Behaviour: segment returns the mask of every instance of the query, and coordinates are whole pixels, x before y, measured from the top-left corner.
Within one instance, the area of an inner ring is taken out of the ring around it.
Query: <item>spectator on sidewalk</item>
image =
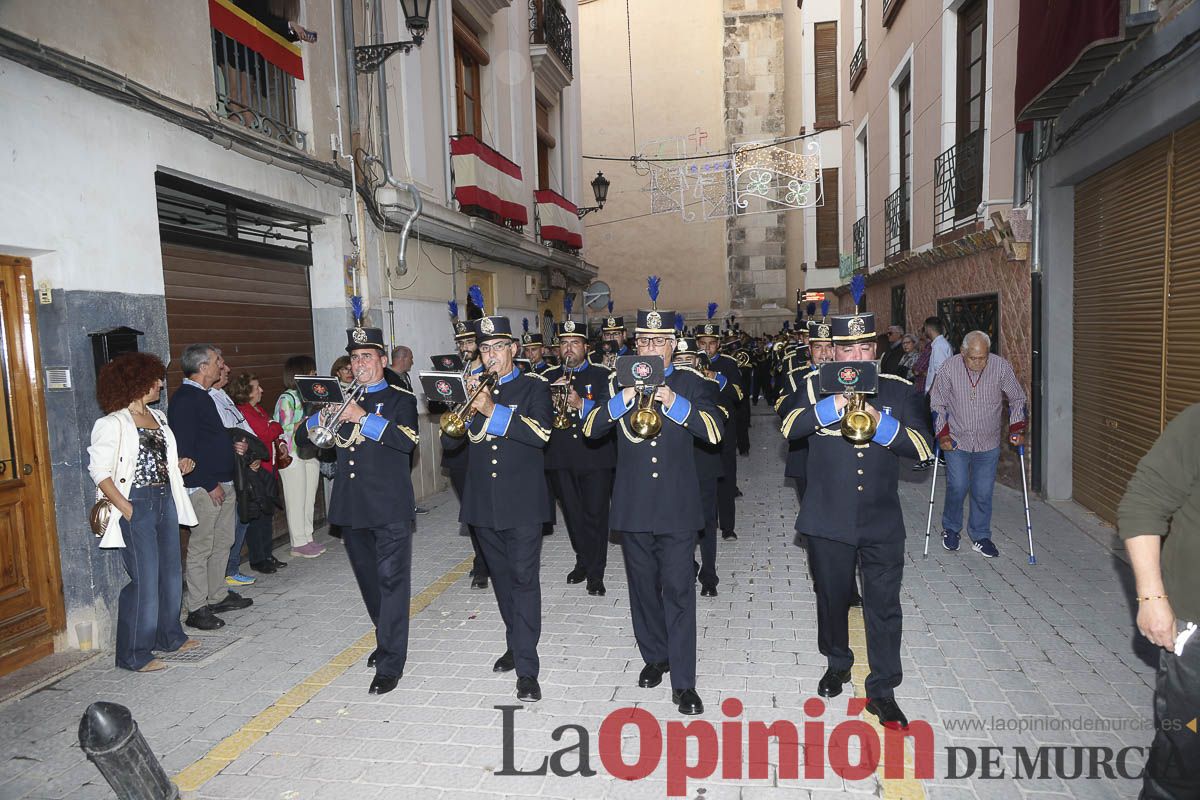
[[[907,377],[899,367],[905,351],[902,346],[902,340],[905,335],[903,328],[897,325],[890,325],[885,332],[887,345],[881,360],[880,371],[886,374],[896,375],[902,377]]]
[[[241,410],[226,391],[229,381],[230,369],[228,364],[223,364],[219,378],[209,391],[224,424],[227,430],[239,429],[248,434],[254,434]],[[247,533],[247,526],[236,513],[234,519],[234,542],[230,550],[229,565],[226,574],[226,584],[234,587],[255,584],[255,579],[240,572],[241,555]],[[239,458],[243,455],[239,451]]]
[[[315,359],[305,354],[289,358],[285,363],[283,371],[284,391],[277,400],[273,416],[283,429],[282,441],[292,460],[289,466],[279,469],[293,557],[316,558],[325,552],[325,546],[315,541],[313,520],[316,494],[320,484],[320,473],[316,449],[309,444],[299,448],[295,436],[296,429],[307,414],[295,381],[296,375],[316,375]]]
[[[186,637],[179,620],[182,595],[179,525],[195,525],[197,521],[182,478],[194,468],[193,461],[178,456],[175,439],[163,413],[147,406],[159,400],[165,367],[160,359],[148,353],[124,353],[102,367],[97,378],[97,401],[106,415],[94,423],[89,449],[89,474],[113,507],[100,547],[118,549],[130,581],[120,592],[117,612],[116,663],[119,668],[146,673],[166,669],[165,663],[153,657],[152,651],[185,652],[200,645],[198,640]]]
[[[330,375],[334,376],[338,381],[342,390],[346,391],[354,381],[353,373],[350,360],[348,356],[343,355],[338,357],[333,363],[330,369]]]
[[[263,474],[252,476],[250,482],[255,488],[245,500],[239,496],[238,520],[245,516],[247,520],[245,540],[251,569],[262,574],[273,574],[287,563],[273,557],[272,547],[274,514],[277,504],[275,455],[278,441],[283,433],[282,426],[271,418],[261,404],[263,390],[257,376],[252,373],[243,373],[230,385],[230,395],[266,454],[259,467]],[[234,570],[240,562],[240,552],[231,553],[230,570]],[[249,465],[251,472],[256,472],[252,461]]]
[[[931,392],[934,381],[943,363],[954,355],[953,349],[945,335],[945,327],[940,318],[933,316],[926,319],[925,324],[926,333],[930,341],[930,355],[923,389],[927,395]]]
[[[1200,569],[1200,451],[1195,447],[1200,438],[1200,404],[1191,405],[1175,417],[1138,465],[1118,508],[1118,529],[1131,560],[1135,578],[1138,607],[1136,622],[1140,632],[1161,649],[1154,697],[1155,733],[1144,772],[1141,800],[1193,799],[1200,784],[1200,736],[1186,726],[1200,706],[1200,636],[1194,634],[1200,622],[1200,585],[1195,578]]]
[[[398,384],[407,391],[412,392],[412,386],[409,373],[414,363],[413,351],[405,345],[398,345],[392,349],[390,367],[399,380]]]
[[[198,523],[190,531],[186,561],[185,625],[203,630],[212,630],[225,626],[218,613],[247,608],[253,601],[228,590],[225,582],[226,570],[234,537],[234,510],[233,486],[235,450],[215,404],[208,391],[220,378],[224,364],[220,349],[210,344],[191,344],[180,355],[184,381],[171,397],[168,412],[169,425],[176,438],[180,457],[191,459],[196,466],[184,479]]]
[[[920,349],[917,338],[912,333],[905,333],[902,338],[901,345],[903,352],[899,365],[900,370],[899,375],[911,381],[914,366],[920,354]]]
[[[939,369],[930,397],[935,433],[946,464],[947,484],[942,521],[942,545],[948,551],[958,551],[963,522],[963,501],[970,495],[969,534],[975,550],[990,559],[1000,554],[991,537],[992,500],[1001,439],[1003,400],[1008,404],[1008,441],[1015,446],[1023,445],[1026,422],[1026,396],[1010,363],[998,355],[990,354],[991,340],[984,332],[976,330],[965,335],[961,353],[945,361]]]

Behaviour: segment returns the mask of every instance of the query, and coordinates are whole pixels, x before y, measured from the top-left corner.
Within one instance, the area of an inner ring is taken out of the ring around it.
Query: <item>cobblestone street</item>
[[[512,712],[512,768],[532,772],[557,750],[576,746],[585,730],[591,776],[505,775],[502,706],[516,706],[513,674],[493,675],[490,664],[504,651],[503,628],[492,593],[469,589],[469,540],[458,534],[456,499],[448,491],[430,500],[431,513],[419,518],[413,563],[415,614],[406,671],[398,690],[381,697],[368,696],[369,625],[340,543],[316,560],[290,559],[290,567],[245,589],[255,606],[228,615],[225,629],[202,637],[201,657],[146,676],[117,670],[109,652],[31,695],[0,707],[0,799],[111,797],[107,786],[76,744],[78,722],[87,704],[100,699],[126,704],[186,798],[313,798],[656,797],[667,796],[668,766],[685,731],[669,723],[707,720],[722,740],[714,776],[687,778],[685,795],[708,798],[824,798],[859,795],[944,798],[1122,798],[1137,794],[1134,781],[1073,778],[1074,750],[1044,778],[1014,777],[1019,746],[1033,756],[1038,746],[1148,747],[1154,670],[1135,649],[1128,566],[1112,551],[1111,531],[1071,507],[1062,510],[1038,501],[1032,509],[1038,564],[1028,565],[1021,492],[998,486],[993,535],[1002,555],[989,560],[968,548],[948,554],[936,536],[922,559],[930,483],[901,483],[909,535],[903,594],[905,680],[896,695],[910,719],[928,721],[935,745],[933,777],[885,778],[882,766],[852,780],[837,775],[831,765],[865,759],[862,724],[848,740],[833,733],[847,717],[848,691],[821,711],[808,707],[825,664],[815,644],[816,611],[804,551],[792,546],[795,494],[782,480],[782,442],[761,405],[754,419],[751,456],[740,460],[739,541],[719,544],[720,596],[698,599],[698,689],[707,709],[700,719],[677,715],[667,683],[649,691],[635,685],[642,664],[634,643],[620,549],[611,547],[606,597],[592,597],[564,580],[574,561],[564,527],[545,541],[542,576],[541,701]],[[631,706],[653,714],[665,743],[625,725],[620,745],[625,764],[638,763],[639,746],[663,749],[648,777],[630,782],[613,776],[601,756],[601,724],[610,713]],[[750,723],[790,720],[804,735],[799,778],[790,778],[772,744],[767,766],[745,759]],[[852,630],[860,632],[852,695],[861,697],[866,660],[860,613],[853,611]],[[990,780],[980,780],[988,747],[1004,748]],[[685,760],[695,765],[701,731],[696,727]],[[577,748],[562,757],[560,767],[573,771],[580,761]],[[804,777],[819,755],[825,764],[822,777]],[[824,751],[807,731],[823,722]],[[721,706],[730,697],[742,702],[742,714]],[[1140,771],[1144,756],[1133,754],[1130,769]]]

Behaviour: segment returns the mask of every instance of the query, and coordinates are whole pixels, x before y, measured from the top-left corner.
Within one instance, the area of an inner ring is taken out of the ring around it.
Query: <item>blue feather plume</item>
[[[865,292],[866,282],[865,276],[861,274],[855,274],[850,281],[850,288],[856,307],[860,304],[863,296]]]
[[[565,315],[568,317],[572,314],[574,297],[573,295],[568,293],[569,294],[564,294],[564,299],[563,303]]]
[[[522,318],[522,329],[524,333],[528,333],[529,329],[529,322],[528,318]]]
[[[712,320],[714,317],[718,308],[718,304],[715,302],[710,302],[707,306],[707,319]]]
[[[806,307],[806,312],[807,316],[811,317],[815,315],[816,309],[817,307],[815,302],[809,302]]]
[[[453,300],[448,301],[448,308],[449,314],[452,318],[457,320],[459,311],[457,301],[452,299]]]
[[[678,332],[682,333],[684,326],[684,319],[682,315],[676,313],[674,327]]]
[[[821,301],[821,313],[822,317],[827,317],[830,303],[828,299]]]
[[[361,325],[363,314],[363,301],[361,296],[355,295],[350,298],[352,313],[356,325]]]
[[[473,285],[469,287],[468,294],[469,301],[483,311],[486,316],[486,309],[484,309],[484,298],[481,287],[477,285]]]
[[[614,307],[614,303],[611,299],[607,304],[607,309],[610,314],[613,312]]]
[[[650,275],[647,280],[648,293],[652,303],[656,303],[659,295],[661,280],[660,276]]]

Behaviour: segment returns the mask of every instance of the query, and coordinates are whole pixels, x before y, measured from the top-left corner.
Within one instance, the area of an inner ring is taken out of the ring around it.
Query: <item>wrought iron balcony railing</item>
[[[984,130],[980,128],[963,138],[936,158],[934,167],[935,181],[934,234],[940,234],[953,229],[965,221],[974,221],[978,216],[978,207],[982,198],[983,158]]]
[[[211,110],[220,117],[235,121],[263,135],[301,149],[306,146],[306,134],[298,129],[295,94],[295,79],[257,52],[216,29],[212,29],[212,39],[216,101]]]
[[[849,87],[852,92],[855,91],[857,86],[861,80],[866,68],[867,63],[866,52],[866,43],[864,38],[859,44],[851,60],[849,70],[850,74]]]
[[[865,269],[868,265],[868,243],[867,218],[865,214],[854,223],[852,231],[853,241],[853,250],[855,265],[855,269]]]
[[[908,187],[905,183],[885,199],[885,258],[895,256],[910,249],[908,202]]]
[[[572,30],[571,22],[559,0],[529,0],[530,22],[530,43],[546,45],[558,58],[568,73],[573,75]]]
[[[884,28],[889,28],[894,20],[905,0],[884,0],[882,11],[882,24]]]

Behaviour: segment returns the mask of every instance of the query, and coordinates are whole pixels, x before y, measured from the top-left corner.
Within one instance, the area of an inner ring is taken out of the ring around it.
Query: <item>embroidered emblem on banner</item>
[[[443,380],[438,380],[435,385],[435,390],[440,396],[447,397],[451,396],[453,393],[452,385],[447,381]]]
[[[653,372],[653,368],[649,363],[643,362],[636,362],[632,367],[632,372],[635,378],[642,380],[649,378]]]
[[[859,379],[860,371],[852,367],[844,367],[839,371],[838,378],[839,382],[844,385],[849,386],[857,384]]]

